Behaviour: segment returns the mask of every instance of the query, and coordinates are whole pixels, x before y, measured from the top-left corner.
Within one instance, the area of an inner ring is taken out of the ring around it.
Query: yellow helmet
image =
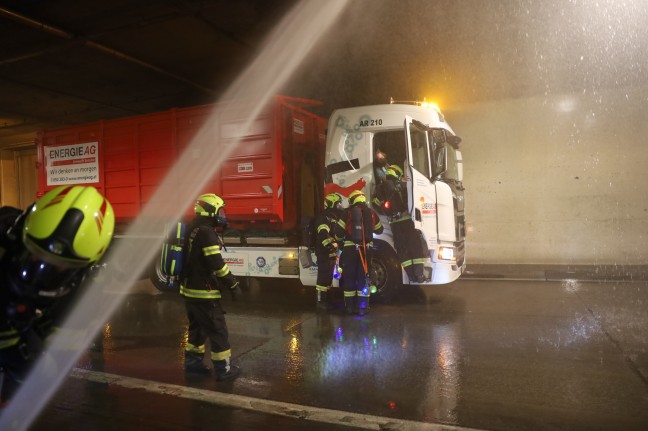
[[[354,205],[362,202],[366,203],[366,197],[364,193],[360,190],[356,190],[352,192],[351,192],[349,196],[349,205]]]
[[[391,176],[397,179],[398,181],[403,175],[403,170],[397,165],[390,165],[386,172],[386,176]]]
[[[101,258],[106,251],[111,241],[115,224],[114,214],[111,205],[93,186],[61,186],[49,191],[28,210],[22,230],[22,241],[25,247],[12,261],[11,287],[19,294],[45,298],[61,297],[69,292],[71,280]]]
[[[204,194],[198,197],[194,207],[194,211],[196,215],[206,216],[214,218],[219,215],[219,211],[225,206],[224,200],[220,197],[212,193],[208,194]]]
[[[98,261],[106,251],[111,240],[115,225],[115,219],[111,204],[92,186],[60,186],[48,192],[36,202],[28,213],[23,230],[23,241],[26,247],[32,254],[55,264],[64,262],[71,266],[85,265]]]
[[[339,194],[335,193],[331,193],[331,194],[326,195],[324,199],[324,207],[328,209],[332,209],[336,208],[336,206],[342,202],[342,198]]]

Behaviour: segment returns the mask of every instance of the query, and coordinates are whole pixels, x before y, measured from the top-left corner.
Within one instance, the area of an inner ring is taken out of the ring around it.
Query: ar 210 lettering
[[[379,126],[383,124],[383,120],[381,119],[372,119],[370,120],[361,120],[360,123],[360,127],[377,126]]]

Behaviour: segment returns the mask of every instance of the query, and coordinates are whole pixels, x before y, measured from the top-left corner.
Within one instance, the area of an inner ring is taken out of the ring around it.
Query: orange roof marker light
[[[390,99],[390,104],[407,104],[419,106],[433,109],[439,112],[441,111],[438,105],[434,103],[429,102],[428,103],[424,97],[422,101],[418,100],[406,100],[402,101],[398,100],[394,100],[392,96]]]
[[[419,106],[424,108],[428,108],[436,111],[439,115],[439,119],[443,122],[445,122],[445,118],[438,105],[434,103],[427,102],[425,97],[422,101],[418,100],[409,100],[411,101],[403,100],[405,101],[394,100],[393,97],[390,97],[390,104],[403,104]]]

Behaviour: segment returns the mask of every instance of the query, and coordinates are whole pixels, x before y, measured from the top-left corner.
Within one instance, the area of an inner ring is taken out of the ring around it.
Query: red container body
[[[205,192],[216,193],[224,198],[228,217],[235,227],[243,228],[253,226],[275,229],[293,229],[304,211],[303,199],[313,200],[307,212],[315,212],[320,199],[315,199],[323,179],[326,120],[306,110],[320,102],[277,95],[253,122],[250,134],[242,137],[237,134],[237,125],[245,121],[245,112],[237,113],[237,109],[228,110],[228,104],[208,105],[186,108],[43,131],[37,135],[38,196],[59,185],[68,184],[92,185],[105,195],[112,204],[118,222],[128,222],[138,215],[183,150],[187,148],[215,109],[228,113],[227,120],[221,124],[219,137],[225,141],[236,139],[237,144],[224,163],[202,190],[191,191],[197,196]],[[193,208],[187,208],[188,216]]]

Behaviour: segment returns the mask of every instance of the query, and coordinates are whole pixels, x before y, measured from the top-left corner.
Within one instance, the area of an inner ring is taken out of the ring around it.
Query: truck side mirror
[[[449,144],[455,147],[457,147],[462,140],[459,136],[451,135],[447,135],[446,139]]]

